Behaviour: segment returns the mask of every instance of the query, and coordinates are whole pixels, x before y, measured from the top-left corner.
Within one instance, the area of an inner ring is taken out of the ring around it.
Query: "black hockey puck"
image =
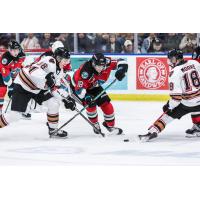
[[[129,139],[124,139],[124,142],[129,142]]]

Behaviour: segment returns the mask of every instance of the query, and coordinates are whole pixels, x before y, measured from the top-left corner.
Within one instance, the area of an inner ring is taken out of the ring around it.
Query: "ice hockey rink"
[[[92,128],[80,115],[64,128],[70,133],[68,139],[49,139],[46,124],[46,113],[32,113],[32,120],[22,120],[3,129],[0,129],[0,165],[51,165],[61,166],[70,165],[158,165],[200,165],[200,138],[185,138],[185,129],[192,127],[190,115],[185,116],[180,120],[173,121],[157,139],[151,142],[141,143],[135,140],[135,135],[145,133],[150,124],[161,115],[163,102],[135,102],[113,101],[116,115],[116,125],[123,128],[125,135],[117,136],[108,136],[104,138],[99,135],[94,134]],[[61,107],[60,112],[60,124],[62,125],[77,112],[67,111]],[[131,142],[126,143],[122,141],[127,138],[131,138]],[[103,120],[101,111],[99,109],[99,117],[101,121]],[[109,134],[103,127],[102,129],[105,133]]]

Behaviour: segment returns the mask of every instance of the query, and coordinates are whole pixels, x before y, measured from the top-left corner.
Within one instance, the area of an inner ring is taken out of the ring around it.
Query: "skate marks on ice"
[[[146,143],[132,142],[124,143],[122,139],[129,138],[134,138],[139,134],[145,134],[146,129],[160,113],[161,107],[163,103],[153,103],[149,107],[149,103],[135,102],[113,102],[115,107],[117,126],[124,128],[125,135],[121,136],[110,136],[104,137],[94,134],[92,128],[80,118],[78,117],[64,129],[69,132],[69,138],[61,140],[49,139],[46,126],[45,125],[46,117],[44,113],[33,113],[32,120],[28,121],[21,120],[20,122],[4,129],[0,129],[0,165],[200,165],[200,138],[185,138],[184,130],[191,126],[190,116],[179,121],[172,122],[163,134],[154,140]],[[61,111],[60,124],[62,124],[71,117],[73,113]],[[100,121],[103,121],[101,114],[99,114]]]

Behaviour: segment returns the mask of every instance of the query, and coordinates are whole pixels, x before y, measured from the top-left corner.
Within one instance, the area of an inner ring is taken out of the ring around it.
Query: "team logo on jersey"
[[[5,65],[6,65],[8,60],[5,58],[3,59],[2,60],[2,64]]]
[[[87,72],[83,72],[82,71],[81,76],[83,79],[87,79],[89,75]]]
[[[162,87],[166,84],[167,74],[167,70],[165,64],[161,61],[163,60],[155,58],[151,57],[153,58],[147,58],[142,61],[139,66],[138,69],[137,74],[138,72],[138,78],[140,82],[140,83],[143,87],[143,89],[158,89]]]

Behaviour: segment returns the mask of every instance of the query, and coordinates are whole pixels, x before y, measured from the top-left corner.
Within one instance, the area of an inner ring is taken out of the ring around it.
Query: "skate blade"
[[[63,139],[67,139],[68,137],[69,136],[61,137],[54,135],[49,136],[50,139],[60,139],[58,140]]]

